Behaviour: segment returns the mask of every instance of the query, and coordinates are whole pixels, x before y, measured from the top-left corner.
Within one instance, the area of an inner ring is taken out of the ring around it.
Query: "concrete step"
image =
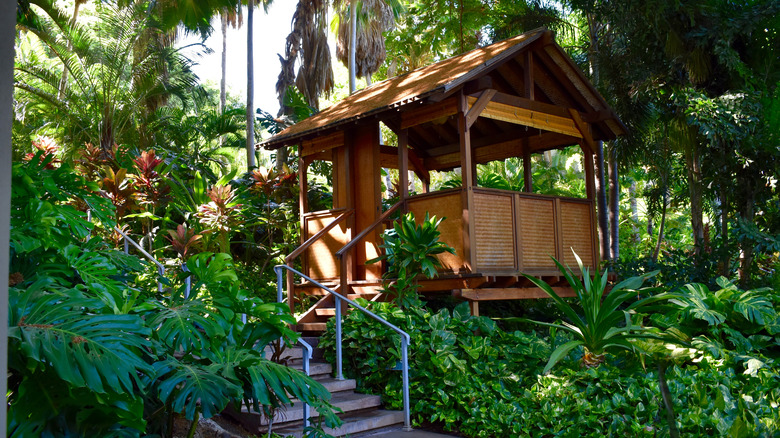
[[[333,372],[333,368],[330,364],[326,363],[316,362],[310,362],[310,376],[314,377],[315,379],[319,376],[330,376]],[[295,361],[289,365],[290,367],[302,371],[303,367],[303,363],[299,361]]]
[[[340,409],[345,413],[376,408],[381,405],[381,397],[376,395],[358,394],[351,391],[334,393],[330,401],[332,405]],[[241,412],[232,411],[227,413],[241,423],[248,431],[260,431],[268,426],[268,421],[261,414],[248,411],[244,405]],[[295,402],[292,406],[288,406],[286,410],[277,412],[274,417],[274,424],[281,426],[285,423],[298,421],[302,421],[303,417],[303,404],[299,402]],[[319,416],[319,413],[312,408],[309,415],[314,418]]]
[[[356,381],[353,379],[348,379],[340,380],[330,377],[324,378],[316,378],[315,380],[322,385],[332,394],[345,391],[353,391],[356,387]]]
[[[344,422],[341,427],[336,429],[330,428],[324,428],[325,432],[335,437],[351,436],[351,437],[371,431],[382,429],[403,424],[403,411],[371,410],[340,416]],[[299,424],[283,425],[283,427],[273,429],[273,432],[286,437],[290,436],[298,438],[303,436],[302,422]]]

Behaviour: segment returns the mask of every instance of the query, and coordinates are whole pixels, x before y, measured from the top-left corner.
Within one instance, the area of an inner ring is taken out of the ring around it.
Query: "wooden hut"
[[[475,314],[480,300],[538,298],[544,295],[519,274],[524,273],[544,278],[564,294],[571,292],[562,284],[550,256],[576,266],[571,248],[591,267],[599,263],[596,228],[593,155],[596,141],[613,139],[625,133],[625,126],[565,52],[555,43],[552,31],[539,29],[379,82],[302,121],[260,144],[267,149],[298,145],[302,245],[287,260],[301,256],[304,273],[321,282],[333,285],[349,296],[375,297],[382,273],[380,265],[365,263],[378,255],[381,233],[396,210],[447,217],[440,227],[442,239],[454,248],[457,254],[441,256],[444,267],[438,279],[421,281],[422,291],[447,291],[470,301]],[[532,193],[530,155],[575,145],[584,153],[587,199],[577,199]],[[524,165],[524,192],[516,192],[477,187],[476,164],[520,156]],[[307,167],[319,160],[332,163],[333,209],[311,212],[307,204]],[[400,200],[392,208],[382,211],[381,168],[399,169]],[[324,329],[323,319],[334,312],[331,298],[326,296],[298,320],[302,330]],[[431,171],[451,170],[460,167],[463,187],[428,193]],[[325,295],[307,283],[294,284],[288,279],[291,309],[301,294]],[[397,135],[398,147],[381,144],[380,121]],[[408,190],[409,170],[421,180],[425,192],[411,197]]]

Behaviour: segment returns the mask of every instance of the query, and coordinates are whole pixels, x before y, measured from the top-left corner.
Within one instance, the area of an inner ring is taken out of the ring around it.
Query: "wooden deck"
[[[400,210],[413,212],[420,221],[427,214],[446,218],[439,227],[441,239],[455,249],[455,254],[444,254],[440,256],[443,267],[440,271],[441,278],[423,282],[423,290],[427,292],[480,289],[488,287],[504,291],[507,299],[538,298],[537,293],[510,293],[511,289],[536,289],[518,279],[524,274],[540,277],[557,278],[560,274],[551,257],[555,258],[572,267],[577,266],[572,250],[579,255],[585,266],[593,268],[598,261],[592,200],[567,198],[483,188],[462,189],[456,188],[418,195],[408,198]],[[303,253],[304,273],[318,281],[327,282],[337,281],[340,276],[340,265],[335,253],[348,242],[354,234],[345,221],[336,226]],[[304,240],[311,238],[346,210],[339,209],[305,214],[303,220]],[[464,217],[464,206],[468,201],[467,196],[472,196],[473,218]],[[370,248],[370,252],[379,253],[378,242],[366,240],[359,245]],[[349,280],[350,286],[362,282],[376,282],[376,278],[358,278]],[[479,299],[488,295],[466,293],[463,297],[469,299]],[[472,250],[471,263],[465,255]],[[367,269],[355,269],[356,273]]]

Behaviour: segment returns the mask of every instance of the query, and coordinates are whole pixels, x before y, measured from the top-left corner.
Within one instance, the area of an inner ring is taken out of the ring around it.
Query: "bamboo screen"
[[[477,272],[488,272],[492,270],[507,271],[516,271],[516,252],[514,222],[513,194],[491,194],[474,192],[474,211],[476,266]]]
[[[411,199],[406,203],[408,211],[414,213],[416,218],[420,220],[424,218],[427,212],[440,218],[447,218],[441,222],[438,230],[440,234],[440,240],[450,245],[455,250],[455,254],[443,253],[439,258],[445,270],[458,272],[464,267],[463,256],[463,223],[462,190],[449,192],[434,192],[433,194]]]
[[[590,205],[585,203],[562,200],[560,202],[560,216],[563,252],[562,256],[564,264],[576,269],[577,263],[572,250],[579,256],[586,267],[593,267],[594,262],[593,257],[593,226]]]
[[[518,213],[518,232],[521,243],[520,258],[521,269],[534,268],[556,268],[551,258],[556,256],[556,247],[555,204],[552,198],[547,199],[524,197],[516,197]]]
[[[342,222],[313,244],[304,254],[305,274],[316,280],[330,280],[338,278],[340,274],[340,267],[335,254],[340,249],[349,241],[350,233],[346,226],[346,222]],[[308,239],[324,228],[343,212],[336,211],[304,216],[304,241]]]

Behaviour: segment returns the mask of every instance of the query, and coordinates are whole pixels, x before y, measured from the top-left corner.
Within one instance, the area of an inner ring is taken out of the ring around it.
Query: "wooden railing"
[[[285,263],[288,267],[293,268],[293,261],[302,254],[316,242],[325,236],[335,227],[341,223],[354,213],[354,210],[350,209],[345,211],[338,216],[331,222],[303,243],[285,258]],[[287,276],[288,303],[291,313],[294,314],[294,306],[295,302],[294,291],[294,277],[292,271],[288,269]]]
[[[382,214],[377,220],[363,230],[353,238],[336,253],[336,257],[340,260],[340,290],[347,295],[348,291],[349,270],[348,262],[348,257],[344,257],[353,246],[363,239],[370,233],[374,231],[379,225],[387,221],[390,216],[398,209],[405,204],[405,201],[399,201]]]

